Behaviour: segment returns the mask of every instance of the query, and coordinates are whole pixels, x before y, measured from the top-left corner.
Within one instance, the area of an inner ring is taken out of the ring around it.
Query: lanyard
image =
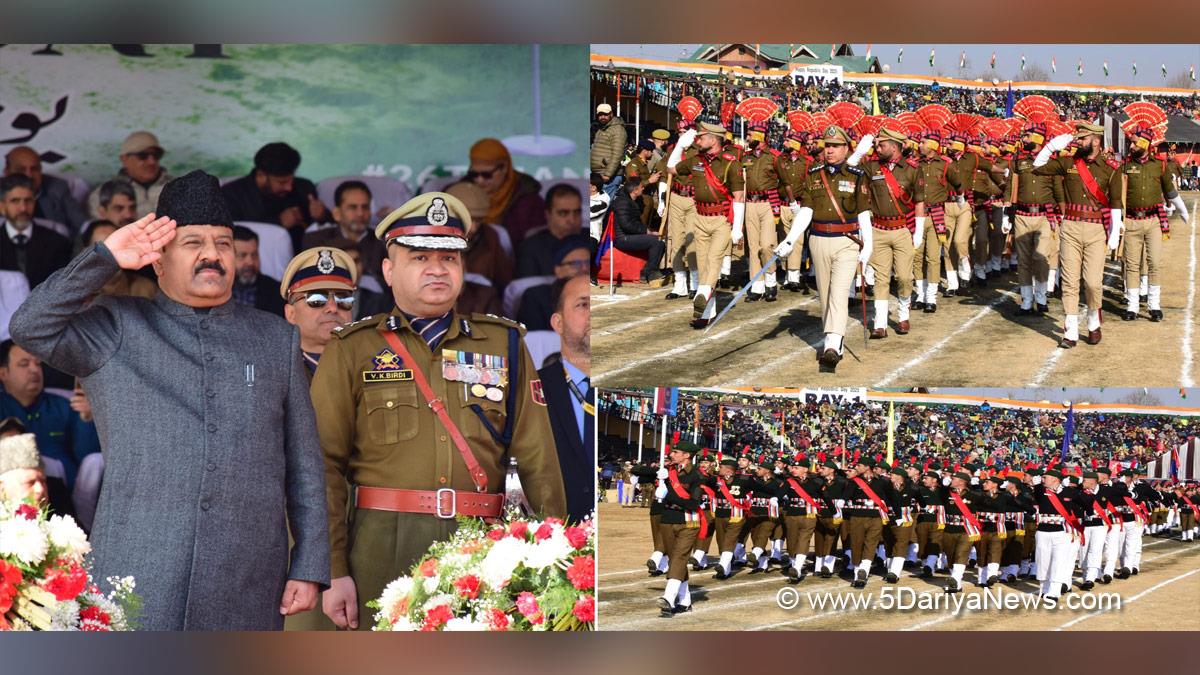
[[[565,376],[566,382],[571,392],[576,399],[582,406],[586,414],[595,417],[595,407],[591,402],[587,401],[585,396],[581,392],[564,365],[563,369]]]

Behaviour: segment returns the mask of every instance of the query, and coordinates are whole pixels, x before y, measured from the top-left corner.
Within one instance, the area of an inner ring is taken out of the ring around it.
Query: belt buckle
[[[441,488],[436,491],[435,514],[438,518],[449,519],[455,518],[457,513],[456,502],[456,491],[451,488]],[[443,493],[448,493],[450,497],[450,508],[449,513],[443,513],[442,506],[442,497]]]

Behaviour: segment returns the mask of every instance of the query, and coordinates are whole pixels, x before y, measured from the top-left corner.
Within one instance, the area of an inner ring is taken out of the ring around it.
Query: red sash
[[[899,184],[890,169],[885,165],[881,165],[880,168],[883,175],[891,198],[898,211],[904,214],[913,209],[915,205],[912,200]]]
[[[1046,493],[1047,497],[1057,512],[1061,515],[1068,526],[1079,534],[1081,540],[1081,544],[1086,544],[1083,529],[1078,520],[1069,512],[1065,508],[1054,492],[1047,490]]]
[[[1123,531],[1123,518],[1112,501],[1108,501],[1107,508],[1113,517],[1113,521],[1117,524],[1119,529]]]
[[[888,521],[888,509],[886,505],[869,486],[868,484],[859,477],[855,476],[853,479],[856,483],[876,505],[880,511],[881,519],[885,525]]]
[[[1189,506],[1195,515],[1198,520],[1200,520],[1200,508],[1195,504],[1187,497],[1183,495],[1180,495],[1181,499]]]
[[[691,495],[682,485],[679,480],[677,468],[672,467],[669,471],[669,482],[677,497],[687,500],[691,499]],[[689,512],[685,511],[685,519],[690,520],[694,519],[699,521],[700,529],[699,538],[702,539],[707,536],[707,519],[702,509],[694,512]]]
[[[1083,158],[1079,157],[1074,157],[1074,165],[1085,187],[1092,198],[1104,208],[1110,208],[1110,203],[1108,197],[1101,189]]]
[[[949,494],[954,500],[961,514],[963,515],[967,522],[966,530],[969,537],[974,540],[978,540],[982,531],[981,525],[978,520],[958,494],[952,491]]]
[[[710,511],[711,510],[715,511],[715,507],[716,497],[715,492],[709,487],[705,485],[701,485],[701,490],[705,492],[708,497],[710,507]]]
[[[816,502],[801,486],[794,478],[788,478],[787,481],[795,493],[803,499],[808,505],[808,512],[807,517],[816,517],[820,509]]]
[[[1102,520],[1105,524],[1107,530],[1111,530],[1112,526],[1112,523],[1108,517],[1105,509],[1101,507],[1098,501],[1094,500],[1093,505],[1094,510],[1096,513]]]
[[[1139,505],[1131,496],[1125,496],[1124,498],[1128,506],[1134,511],[1135,517],[1141,524],[1148,524],[1150,521],[1150,517],[1145,511],[1143,506]]]
[[[724,499],[730,503],[734,510],[740,511],[735,515],[731,512],[731,518],[735,517],[740,518],[743,512],[750,508],[748,499],[746,502],[740,502],[731,494],[725,481],[723,478],[718,478],[718,486]]]
[[[699,154],[698,157],[702,161],[704,168],[706,182],[713,191],[718,193],[722,196],[722,200],[726,205],[726,218],[728,222],[733,223],[732,195],[725,185],[718,179],[712,170],[708,158],[703,154]]]

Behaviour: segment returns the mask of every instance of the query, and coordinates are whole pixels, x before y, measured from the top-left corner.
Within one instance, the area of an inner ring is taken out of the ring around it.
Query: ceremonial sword
[[[779,257],[779,254],[773,254],[769,260],[751,280],[734,296],[732,300],[714,319],[705,329],[706,334],[727,313],[747,293],[752,286],[766,271],[772,267]]]

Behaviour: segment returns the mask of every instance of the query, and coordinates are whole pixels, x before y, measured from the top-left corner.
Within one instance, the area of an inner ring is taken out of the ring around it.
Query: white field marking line
[[[886,375],[883,379],[872,385],[876,387],[887,386],[908,370],[922,363],[942,350],[951,340],[964,332],[985,316],[993,311],[995,307],[1001,303],[1016,298],[1011,292],[1001,291],[999,296],[987,305],[949,334],[920,354]]]
[[[636,300],[656,293],[658,289],[650,289],[630,295],[614,294],[610,296],[604,289],[592,294],[591,298],[594,300],[602,300],[606,301],[619,300]]]
[[[1126,605],[1135,601],[1154,591],[1199,572],[1200,568],[1197,568],[1155,585],[1123,601],[1122,608]],[[1056,628],[1055,631],[1061,631],[1077,624],[1083,621],[1107,612],[1107,608],[1074,619]]]
[[[772,593],[766,595],[725,603],[713,604],[706,601],[698,606],[694,604],[691,612],[687,616],[703,613],[711,613],[717,611],[766,602],[778,608],[773,599],[778,592],[778,589]],[[655,616],[636,619],[623,622],[615,622],[604,620],[604,630],[627,630],[634,626],[649,625],[666,626],[660,623],[661,617]],[[849,583],[840,579],[841,583],[833,583],[826,585],[811,586],[809,590],[819,590],[832,589]],[[779,582],[783,581],[786,577],[776,577],[768,580]]]
[[[772,580],[783,582],[786,578],[775,573],[771,573],[761,578],[712,587],[705,586],[706,592],[710,592],[718,590],[725,590],[749,585],[753,585]],[[599,590],[603,591],[634,586],[648,582],[665,581],[666,577],[665,575],[658,577],[649,577],[636,582],[602,586]],[[695,577],[707,582],[719,582],[713,577],[705,573],[704,577]],[[689,571],[689,583],[695,574],[701,574]]]
[[[1182,387],[1191,387],[1195,385],[1191,374],[1193,362],[1192,341],[1196,292],[1197,257],[1196,242],[1196,230],[1195,219],[1199,216],[1195,213],[1198,206],[1198,200],[1193,200],[1191,229],[1189,241],[1189,281],[1186,311],[1182,317],[1184,330],[1181,342],[1182,356],[1181,378],[1180,383]]]
[[[1053,371],[1061,357],[1067,350],[1060,348],[1056,345],[1032,380],[1026,386],[1030,388],[1039,387]]]
[[[818,324],[800,332],[796,337],[806,346],[816,351],[823,342],[823,326]],[[777,361],[771,360],[763,366],[740,377],[731,383],[732,386],[743,386],[748,384],[758,384],[758,378],[765,372],[778,369],[781,365]],[[816,335],[817,341],[815,345],[807,339],[806,335]]]
[[[775,628],[797,624],[846,613],[848,610],[844,608],[838,610],[816,614],[799,619],[769,624],[743,629],[749,631],[757,631],[770,630]]]
[[[598,578],[603,577],[624,575],[631,574],[637,572],[647,573],[647,568],[643,566],[642,568],[621,571],[617,571],[604,573],[598,575],[597,574]]]
[[[619,368],[608,370],[601,375],[605,381],[609,381],[616,375],[649,363],[676,356],[693,350],[702,344],[714,341],[747,327],[771,320],[778,320],[781,312],[771,312],[762,316],[736,324],[727,329],[714,334],[703,336],[667,351],[630,362]],[[787,309],[799,308],[815,302],[816,298],[811,298]]]
[[[935,619],[928,620],[899,630],[905,632],[919,630],[934,625],[942,623],[948,620],[956,618],[961,615],[947,614]],[[1176,551],[1152,558],[1148,558],[1145,562],[1150,562],[1161,558],[1168,557],[1177,553],[1191,550],[1182,548]],[[1144,549],[1157,544],[1163,543],[1169,540],[1159,540],[1142,547]],[[1055,630],[1061,630],[1061,627]]]
[[[673,309],[629,322],[609,327],[599,331],[594,334],[602,336],[616,334],[624,331],[667,316],[693,310],[691,303],[685,305],[677,307]]]

